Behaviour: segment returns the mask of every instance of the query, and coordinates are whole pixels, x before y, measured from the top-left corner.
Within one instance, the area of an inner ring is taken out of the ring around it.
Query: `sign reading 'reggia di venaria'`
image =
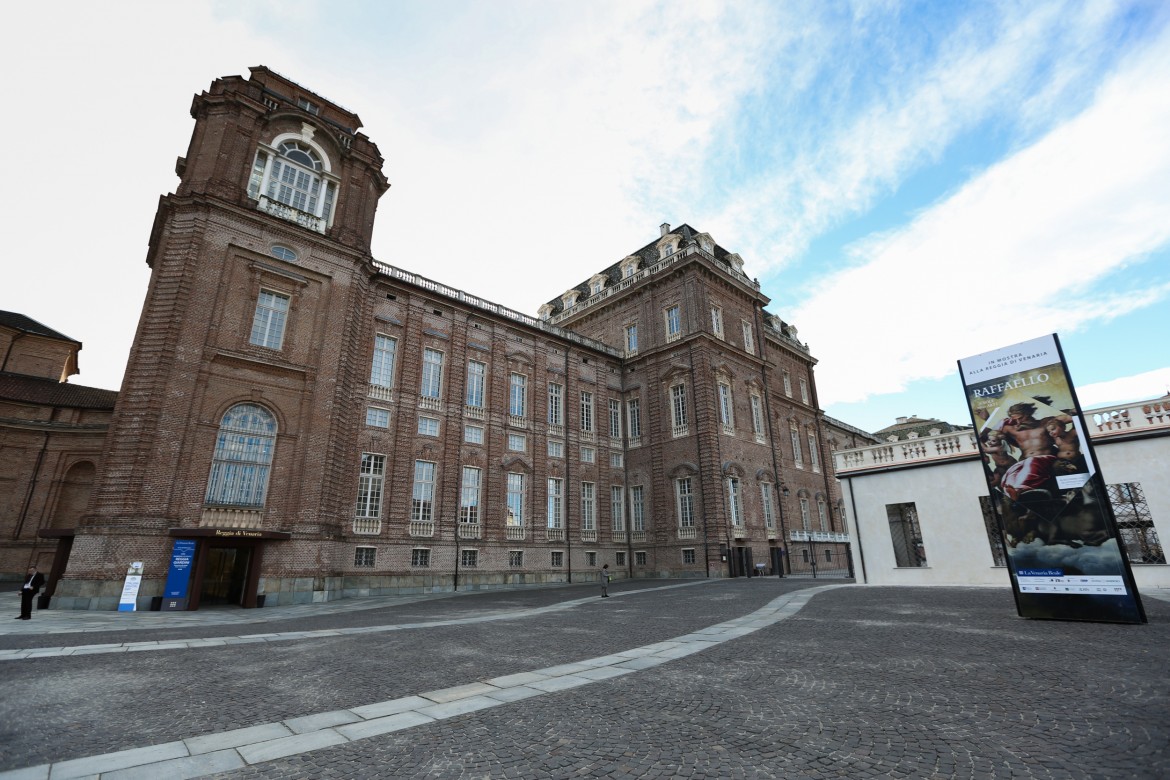
[[[1124,554],[1103,478],[1096,462],[1057,337],[1053,334],[963,359],[958,362],[985,469],[992,504],[999,521],[1018,612],[1023,617],[1141,624],[1147,622],[1127,558]]]

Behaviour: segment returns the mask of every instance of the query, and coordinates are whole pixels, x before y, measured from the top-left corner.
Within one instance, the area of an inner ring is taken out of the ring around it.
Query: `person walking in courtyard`
[[[44,575],[38,572],[35,565],[31,565],[28,570],[28,573],[20,591],[21,601],[20,613],[16,619],[20,619],[27,620],[31,619],[33,599],[44,584]]]
[[[604,564],[601,571],[601,597],[608,597],[608,586],[610,579],[610,574],[608,564]]]

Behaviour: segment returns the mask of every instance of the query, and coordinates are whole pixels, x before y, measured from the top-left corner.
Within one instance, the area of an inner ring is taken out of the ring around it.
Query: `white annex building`
[[[999,530],[989,499],[980,450],[972,429],[943,432],[937,428],[923,435],[835,452],[835,465],[854,543],[851,552],[858,582],[873,585],[1011,585]],[[1170,482],[1165,475],[1170,458],[1170,395],[1157,400],[1088,410],[1084,417],[1139,591],[1170,587],[1170,570],[1159,538],[1170,537]]]

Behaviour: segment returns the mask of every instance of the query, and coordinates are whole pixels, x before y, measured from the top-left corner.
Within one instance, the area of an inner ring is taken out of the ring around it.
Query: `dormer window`
[[[605,288],[606,278],[603,274],[599,274],[590,279],[590,295],[595,295],[599,293]]]
[[[562,295],[563,308],[567,310],[568,309],[575,305],[579,296],[579,291],[575,289],[568,291]]]
[[[660,259],[668,258],[678,250],[679,236],[673,234],[663,238],[660,242],[658,247],[660,255]]]
[[[275,147],[261,146],[256,155],[248,186],[248,197],[258,201],[258,207],[268,213],[323,233],[331,221],[337,184],[329,174],[328,164],[319,151],[301,137],[281,139]]]
[[[538,311],[538,315],[541,320],[548,320],[551,316],[553,308],[551,304],[545,304],[540,307]]]
[[[637,273],[639,264],[639,258],[635,256],[629,256],[621,263],[621,275],[624,280],[632,277]]]

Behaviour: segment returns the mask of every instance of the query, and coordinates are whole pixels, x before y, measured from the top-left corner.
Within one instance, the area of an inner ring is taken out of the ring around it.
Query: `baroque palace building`
[[[743,271],[743,260],[697,228],[663,225],[654,240],[548,301],[533,318],[374,259],[369,248],[377,203],[388,188],[381,155],[354,114],[261,66],[249,76],[220,78],[191,105],[195,126],[175,193],[162,197],[149,243],[150,283],[125,376],[96,468],[86,510],[65,516],[49,502],[36,522],[8,530],[15,551],[2,562],[9,573],[52,551],[54,607],[114,609],[130,564],[143,563],[139,609],[161,594],[176,541],[195,549],[187,609],[213,603],[296,603],[377,594],[594,580],[605,563],[619,576],[716,576],[849,569],[848,537],[830,450],[856,445],[864,433],[827,419],[818,408],[811,353],[792,327],[764,309],[770,301]]]

